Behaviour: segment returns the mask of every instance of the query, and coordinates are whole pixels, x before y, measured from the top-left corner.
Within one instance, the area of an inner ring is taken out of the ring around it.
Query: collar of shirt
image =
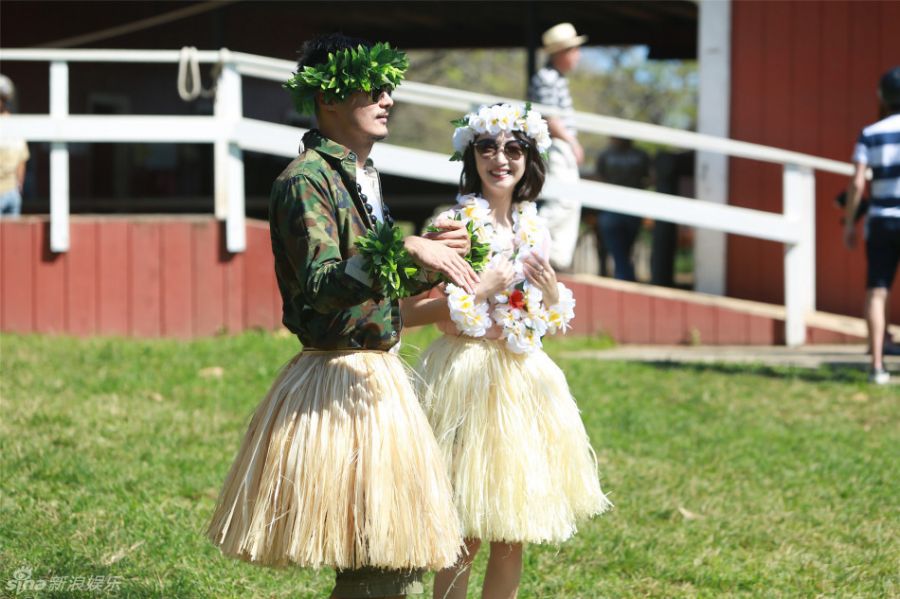
[[[318,129],[310,129],[302,138],[302,148],[309,150],[314,150],[327,160],[340,163],[342,169],[346,172],[355,174],[357,155],[348,148],[326,137]],[[375,163],[368,157],[364,165],[368,168],[373,167]]]

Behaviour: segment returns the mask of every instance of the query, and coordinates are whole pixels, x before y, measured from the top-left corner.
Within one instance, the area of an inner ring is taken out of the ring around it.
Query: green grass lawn
[[[529,546],[520,597],[900,597],[900,448],[900,402],[896,389],[867,386],[864,373],[721,366],[668,366],[561,359],[601,462],[603,486],[617,506],[613,511],[584,525],[574,539],[559,547]],[[0,596],[15,595],[7,584],[17,569],[30,567],[33,581],[64,577],[120,577],[120,597],[324,597],[330,589],[332,573],[259,568],[223,558],[202,535],[217,494],[253,410],[279,369],[299,347],[294,339],[280,335],[251,333],[192,342],[1,336],[0,341],[0,477]],[[436,333],[428,329],[405,335],[407,357],[412,360]],[[549,343],[550,354],[605,345],[598,340],[565,339]],[[52,597],[97,596],[95,592],[43,591],[18,596]],[[476,596],[485,563],[480,555],[473,578],[472,597]]]

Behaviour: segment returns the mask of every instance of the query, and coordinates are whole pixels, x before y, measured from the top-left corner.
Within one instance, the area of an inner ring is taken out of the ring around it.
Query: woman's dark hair
[[[513,136],[525,145],[525,159],[524,174],[513,190],[512,202],[531,201],[536,200],[542,189],[546,175],[546,166],[533,141],[520,131],[514,131]],[[470,144],[463,153],[463,167],[460,179],[459,192],[463,195],[475,193],[480,195],[482,191],[482,183],[477,171],[474,144]]]

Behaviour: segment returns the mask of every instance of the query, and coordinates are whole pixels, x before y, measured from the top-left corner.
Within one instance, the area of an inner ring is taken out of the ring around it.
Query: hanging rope
[[[209,75],[212,83],[209,89],[203,89],[197,52],[197,48],[193,46],[186,46],[181,48],[179,59],[179,64],[177,82],[178,92],[181,99],[186,102],[193,101],[200,97],[207,98],[214,98],[216,94],[217,84],[224,62],[225,49],[220,49],[219,61],[210,69]]]

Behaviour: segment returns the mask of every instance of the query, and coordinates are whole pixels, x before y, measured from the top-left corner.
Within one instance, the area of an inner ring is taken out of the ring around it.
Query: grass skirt
[[[446,460],[465,537],[508,542],[562,542],[574,534],[578,520],[600,513],[612,506],[599,486],[596,458],[562,370],[541,350],[525,355],[508,352],[503,342],[443,335],[425,351],[418,371],[433,391],[430,395],[423,392],[425,410]]]
[[[407,369],[398,356],[383,352],[306,352],[301,352],[285,367],[257,409],[220,494],[207,534],[224,554],[258,564],[353,569],[365,566],[395,569],[423,568],[436,570],[454,563],[462,540],[449,482],[436,442],[415,394]]]

